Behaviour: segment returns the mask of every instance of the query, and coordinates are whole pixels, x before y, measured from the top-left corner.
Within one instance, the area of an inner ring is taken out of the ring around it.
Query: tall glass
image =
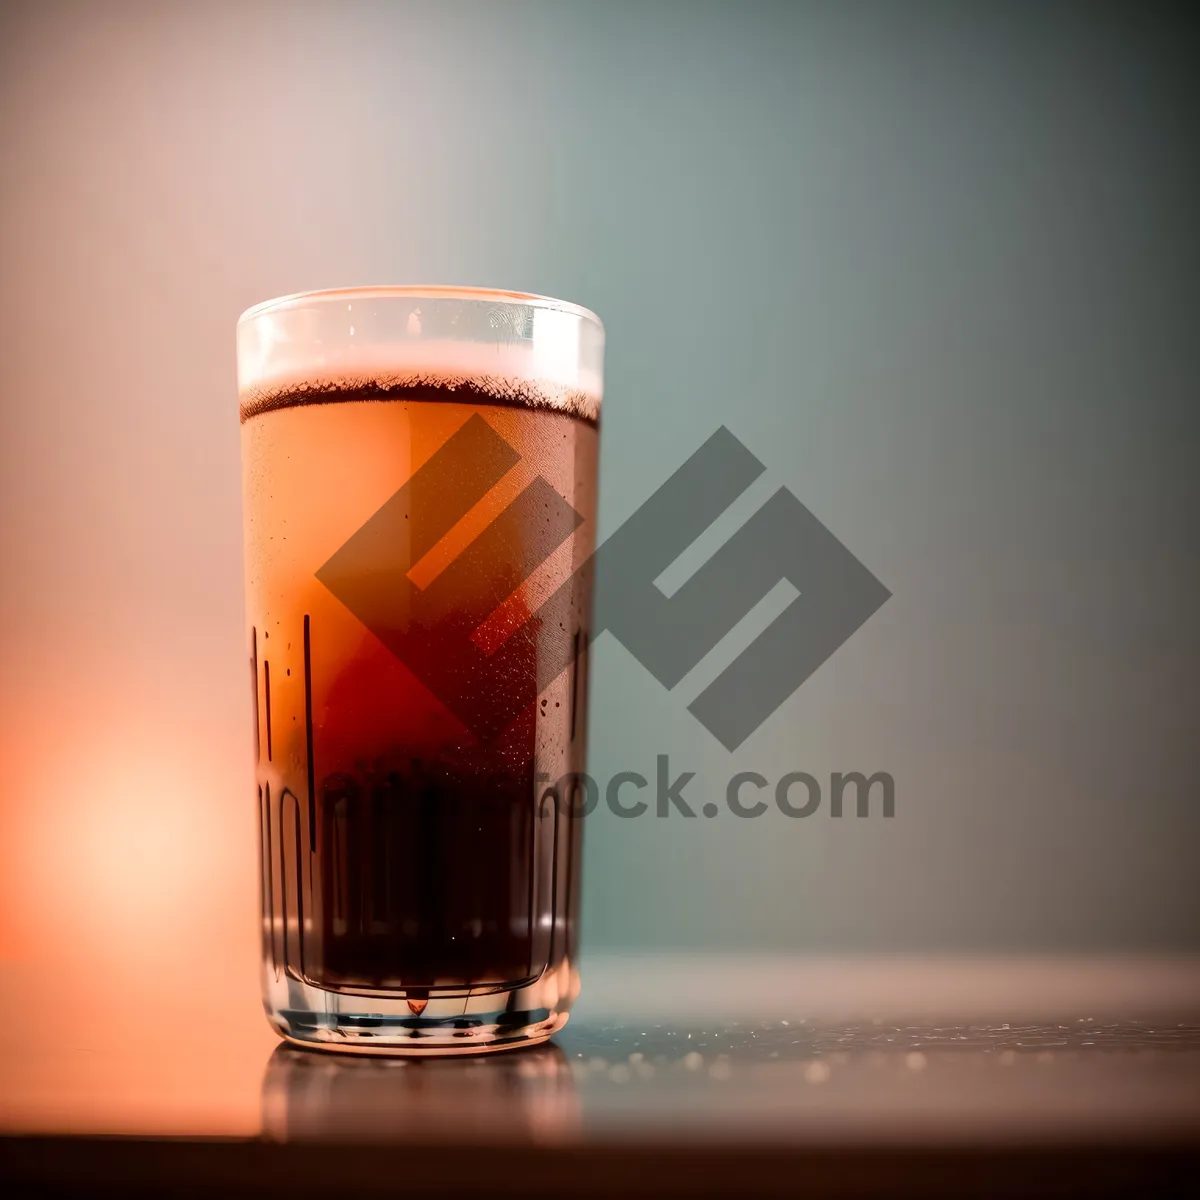
[[[563,1025],[579,987],[576,945],[582,832],[569,786],[585,766],[588,640],[604,334],[598,318],[578,306],[531,295],[475,289],[390,287],[302,294],[259,304],[238,321],[238,372],[243,454],[248,647],[253,681],[257,792],[261,843],[264,1004],[271,1024],[290,1042],[340,1051],[417,1054],[481,1052],[543,1041]]]

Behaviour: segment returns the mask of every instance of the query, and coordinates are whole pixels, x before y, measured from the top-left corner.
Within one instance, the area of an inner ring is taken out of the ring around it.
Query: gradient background
[[[132,978],[214,964],[254,972],[257,880],[243,609],[234,321],[251,302],[300,289],[370,282],[475,283],[550,293],[597,309],[609,330],[600,534],[613,529],[722,421],[766,463],[766,478],[713,533],[709,553],[777,486],[788,485],[895,595],[736,755],[728,755],[686,712],[686,704],[780,607],[768,602],[671,695],[608,636],[594,655],[592,773],[653,772],[656,753],[697,774],[688,798],[718,800],[733,770],[890,771],[896,779],[896,818],[719,819],[621,821],[599,811],[586,830],[585,947],[957,951],[1199,948],[1200,650],[1197,629],[1200,416],[1194,367],[1199,269],[1198,29],[1187,8],[1154,4],[0,4],[0,394],[3,398],[0,653],[0,957],[11,966],[87,970],[103,959]]]

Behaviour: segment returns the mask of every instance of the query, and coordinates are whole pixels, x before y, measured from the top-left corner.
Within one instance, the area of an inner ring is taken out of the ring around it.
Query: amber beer
[[[590,589],[585,565],[593,548],[603,329],[587,311],[539,297],[449,289],[375,289],[294,296],[250,310],[239,324],[239,382],[243,448],[248,642],[253,681],[266,1009],[277,1030],[291,1040],[332,1049],[411,1053],[479,1052],[543,1040],[561,1026],[576,992],[581,825],[553,782],[584,770]]]

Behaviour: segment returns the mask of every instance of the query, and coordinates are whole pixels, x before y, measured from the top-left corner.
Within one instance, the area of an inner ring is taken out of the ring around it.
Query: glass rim
[[[569,314],[593,323],[604,333],[603,323],[597,314],[584,306],[539,294],[478,286],[440,285],[368,285],[364,286],[307,290],[261,301],[246,309],[237,320],[239,326],[269,313],[292,310],[314,302],[343,301],[352,302],[357,299],[417,299],[474,301],[484,303],[502,303]]]

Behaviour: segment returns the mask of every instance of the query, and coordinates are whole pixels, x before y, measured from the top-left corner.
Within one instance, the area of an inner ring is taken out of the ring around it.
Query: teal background
[[[725,423],[768,467],[764,479],[711,534],[709,553],[777,486],[788,486],[881,579],[894,597],[733,756],[692,720],[685,705],[788,599],[776,592],[670,695],[609,637],[596,646],[591,731],[593,774],[694,770],[689,798],[719,800],[733,771],[889,771],[896,780],[896,817],[807,818],[620,820],[600,811],[586,828],[585,937],[588,948],[1027,949],[1197,947],[1198,752],[1196,283],[1198,279],[1197,22],[1185,5],[623,3],[14,5],[0,9],[1,289],[4,702],[13,751],[76,729],[169,747],[167,778],[197,777],[224,830],[210,889],[252,874],[233,329],[239,311],[265,296],[368,281],[474,283],[549,293],[595,308],[608,327],[600,532],[611,531],[720,424]],[[9,869],[9,907],[25,904]]]

